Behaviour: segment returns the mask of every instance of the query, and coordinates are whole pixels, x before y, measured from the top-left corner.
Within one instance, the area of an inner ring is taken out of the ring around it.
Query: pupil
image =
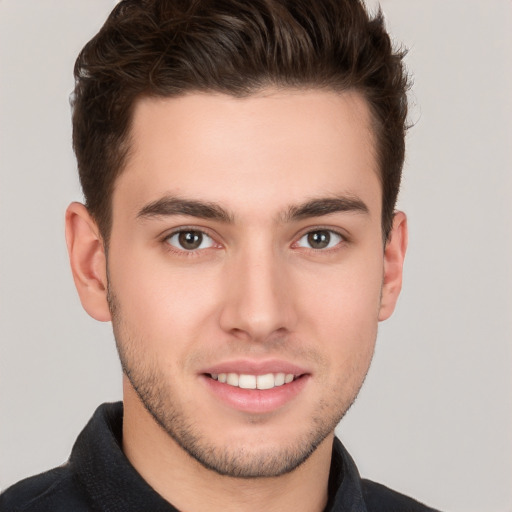
[[[328,246],[330,241],[330,233],[327,231],[318,231],[308,234],[308,242],[311,247],[317,249],[322,249]]]
[[[179,233],[179,242],[181,246],[185,249],[190,250],[197,249],[201,245],[202,241],[202,233],[195,231],[188,231]]]

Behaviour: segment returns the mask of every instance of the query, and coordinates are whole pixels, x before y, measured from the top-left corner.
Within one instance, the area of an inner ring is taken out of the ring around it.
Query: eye
[[[344,239],[341,235],[331,230],[322,229],[320,230],[310,231],[304,235],[298,240],[297,245],[301,247],[309,248],[318,250],[327,249],[334,247],[343,241]]]
[[[166,240],[169,244],[178,249],[188,251],[193,251],[201,249],[206,249],[214,246],[214,242],[212,238],[203,232],[196,230],[181,230],[170,235]]]

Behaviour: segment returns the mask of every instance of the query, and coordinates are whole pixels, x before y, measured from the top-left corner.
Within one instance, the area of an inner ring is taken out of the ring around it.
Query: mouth
[[[213,396],[232,409],[252,414],[269,413],[280,409],[300,396],[308,385],[312,374],[308,369],[286,361],[278,360],[255,361],[245,360],[237,360],[235,361],[223,362],[209,368],[205,368],[200,374],[206,387]]]
[[[209,378],[232,387],[253,390],[268,390],[289,384],[302,376],[289,373],[268,373],[261,375],[257,375],[241,373],[214,373],[206,374]]]

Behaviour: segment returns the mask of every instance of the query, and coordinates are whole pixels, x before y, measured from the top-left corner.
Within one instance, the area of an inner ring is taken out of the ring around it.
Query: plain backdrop
[[[406,263],[404,289],[395,315],[381,326],[372,369],[359,399],[337,430],[356,461],[362,474],[442,509],[455,512],[512,512],[512,168],[512,2],[508,0],[383,0],[382,5],[392,37],[408,46],[407,66],[414,77],[410,119],[415,125],[408,137],[408,149],[400,207],[409,214],[410,246]],[[111,0],[0,0],[0,488],[66,461],[75,438],[99,403],[121,398],[121,376],[110,325],[95,322],[81,309],[68,267],[63,230],[65,208],[70,201],[81,199],[71,147],[69,95],[73,87],[72,68],[77,52],[98,29],[115,3]]]

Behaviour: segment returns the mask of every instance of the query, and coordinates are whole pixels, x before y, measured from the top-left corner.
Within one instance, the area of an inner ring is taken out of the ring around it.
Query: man
[[[400,289],[407,238],[406,215],[394,211],[404,156],[407,82],[399,53],[394,53],[380,15],[371,20],[359,2],[327,0],[193,2],[124,0],[117,6],[98,35],[85,46],[75,65],[74,144],[86,205],[72,203],[66,214],[66,237],[74,279],[83,307],[94,319],[112,322],[123,371],[123,404],[101,405],[77,440],[68,464],[13,486],[0,499],[0,510],[38,511],[135,510],[423,511],[432,509],[376,483],[361,480],[353,461],[333,432],[354,400],[369,368],[379,322],[392,314]]]

